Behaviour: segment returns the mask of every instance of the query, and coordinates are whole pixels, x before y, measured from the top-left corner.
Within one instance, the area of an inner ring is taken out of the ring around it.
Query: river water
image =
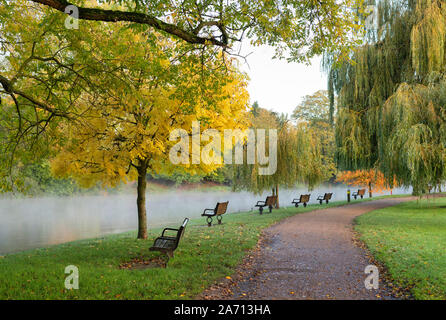
[[[62,197],[58,198],[43,197],[35,198],[6,198],[0,199],[0,255],[33,248],[43,247],[75,240],[97,237],[108,234],[136,230],[137,224],[136,194],[119,194],[119,195]],[[257,200],[264,200],[267,194],[258,195],[247,192],[214,191],[206,192],[172,190],[164,193],[153,193],[147,195],[147,210],[149,227],[158,227],[171,224],[181,224],[184,217],[198,218],[205,208],[211,208],[215,207],[216,202],[229,201],[228,213],[253,210]],[[345,200],[347,187],[338,185],[334,186],[328,185],[313,189],[310,203],[316,203],[317,196],[326,192],[333,192],[333,200]],[[300,188],[292,190],[279,190],[279,197],[281,206],[289,205],[293,198],[297,198],[301,193],[307,193],[307,189]],[[398,194],[410,193],[411,190],[397,189],[392,192]]]

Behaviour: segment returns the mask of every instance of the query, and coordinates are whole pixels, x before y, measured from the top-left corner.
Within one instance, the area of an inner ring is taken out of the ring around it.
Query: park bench
[[[277,196],[267,196],[266,200],[264,201],[258,201],[255,207],[259,207],[259,211],[261,215],[263,212],[263,208],[268,206],[270,214],[272,211],[273,206],[276,205],[277,200]]]
[[[188,218],[185,218],[182,225],[179,229],[167,228],[164,229],[161,236],[156,239],[153,245],[149,250],[152,251],[159,251],[166,254],[168,258],[173,257],[173,253],[177,248],[180,241],[184,233],[185,228],[189,220]],[[172,232],[173,236],[167,236],[166,231]]]
[[[362,200],[365,194],[366,190],[367,189],[358,189],[358,191],[353,193],[353,197],[355,198],[355,201],[359,195],[360,196]]]
[[[296,208],[297,207],[302,203],[306,208],[307,204],[310,200],[310,194],[305,194],[307,195],[301,195],[299,199],[293,199],[292,204],[294,204]]]
[[[320,196],[316,199],[320,202],[321,205],[323,202],[324,201],[328,204],[330,199],[332,198],[332,194],[334,193],[325,193],[324,196]]]
[[[209,227],[213,226],[212,225],[212,217],[216,216],[218,221],[218,224],[221,224],[222,219],[222,215],[226,213],[229,201],[221,203],[217,203],[216,207],[213,209],[205,209],[202,215],[202,216],[207,217],[206,220],[208,224]]]

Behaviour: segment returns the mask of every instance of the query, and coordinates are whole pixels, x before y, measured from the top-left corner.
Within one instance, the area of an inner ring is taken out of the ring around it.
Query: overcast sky
[[[311,94],[319,90],[327,88],[327,83],[326,76],[322,71],[320,67],[320,58],[314,58],[310,67],[304,64],[288,63],[284,60],[271,59],[274,54],[274,49],[269,47],[256,47],[254,48],[244,45],[243,56],[247,53],[254,52],[247,59],[248,66],[242,62],[242,68],[250,77],[249,91],[251,98],[251,103],[258,101],[260,106],[274,111],[291,114],[295,107],[301,100],[303,96]]]

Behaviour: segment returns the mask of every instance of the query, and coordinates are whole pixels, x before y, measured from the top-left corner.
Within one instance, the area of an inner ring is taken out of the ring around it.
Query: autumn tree
[[[194,122],[200,121],[201,130],[211,129],[221,131],[232,128],[243,129],[248,98],[245,77],[236,70],[235,63],[231,61],[211,60],[204,65],[192,57],[178,57],[176,53],[180,48],[169,39],[159,36],[153,44],[147,42],[147,35],[134,34],[129,30],[125,31],[116,30],[103,40],[95,58],[107,64],[106,57],[113,57],[113,65],[121,66],[102,81],[107,94],[94,99],[91,103],[78,106],[82,121],[61,123],[59,129],[66,139],[57,147],[57,152],[52,164],[54,175],[62,177],[72,177],[85,186],[90,186],[100,181],[104,186],[113,186],[121,182],[137,180],[138,238],[145,239],[147,235],[146,192],[146,174],[171,174],[176,171],[204,174],[211,172],[223,164],[202,162],[196,163],[174,163],[170,157],[170,149],[177,142],[169,136],[174,129],[182,129],[190,132]],[[212,77],[203,79],[199,76],[203,68],[212,69]],[[126,50],[128,41],[132,42],[132,51]],[[98,28],[90,31],[99,34],[102,30]]]
[[[343,183],[350,186],[357,186],[367,188],[369,193],[370,198],[374,192],[381,193],[391,190],[398,185],[395,179],[391,185],[390,185],[382,172],[373,169],[371,170],[364,170],[348,171],[344,171],[337,175],[336,181]]]
[[[429,186],[439,186],[445,181],[446,173],[444,162],[446,151],[444,144],[446,119],[445,115],[446,61],[445,47],[446,31],[445,23],[446,14],[444,1],[413,0],[401,1],[384,0],[376,2],[369,2],[374,8],[372,16],[360,16],[366,26],[366,37],[362,46],[352,52],[352,62],[334,63],[332,55],[327,55],[325,62],[329,70],[329,89],[332,94],[337,92],[338,114],[336,124],[337,161],[341,169],[355,170],[360,169],[368,170],[376,168],[384,174],[390,185],[395,177],[398,183],[405,186],[412,186],[415,194],[423,193]]]
[[[194,121],[201,121],[202,128],[220,129],[244,126],[244,114],[248,98],[245,77],[237,71],[235,61],[207,50],[202,50],[198,55],[186,44],[155,33],[136,33],[131,29],[118,24],[107,25],[99,22],[83,22],[78,30],[67,30],[64,25],[64,15],[43,7],[29,6],[28,1],[22,0],[11,6],[0,6],[2,49],[5,63],[1,65],[2,107],[0,134],[1,144],[1,175],[3,190],[12,190],[13,185],[21,189],[23,168],[41,158],[50,157],[54,174],[63,177],[73,177],[85,187],[100,182],[104,185],[115,185],[123,181],[138,180],[138,194],[139,238],[146,237],[145,183],[146,173],[185,171],[193,173],[211,173],[218,165],[173,166],[169,160],[169,149],[174,143],[169,140],[169,131],[178,128],[189,128]]]

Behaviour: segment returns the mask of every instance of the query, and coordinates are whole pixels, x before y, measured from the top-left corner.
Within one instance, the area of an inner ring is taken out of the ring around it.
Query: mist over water
[[[108,234],[136,230],[137,222],[136,193],[102,196],[86,196],[51,198],[16,198],[0,199],[0,255],[32,248],[43,247],[75,240],[91,238]],[[211,191],[207,192],[173,190],[163,193],[147,193],[147,211],[149,228],[175,224],[180,225],[184,218],[199,218],[205,208],[214,208],[217,202],[229,201],[228,214],[233,213],[254,210],[255,203],[259,200],[264,200],[269,193],[258,195],[248,192]],[[348,187],[340,185],[321,186],[310,192],[305,188],[298,188],[291,190],[279,189],[280,206],[290,206],[293,198],[297,198],[302,194],[312,193],[310,203],[317,203],[316,198],[326,192],[333,192],[333,201],[346,200],[346,192]],[[411,193],[411,189],[394,189],[392,194],[406,194]]]

